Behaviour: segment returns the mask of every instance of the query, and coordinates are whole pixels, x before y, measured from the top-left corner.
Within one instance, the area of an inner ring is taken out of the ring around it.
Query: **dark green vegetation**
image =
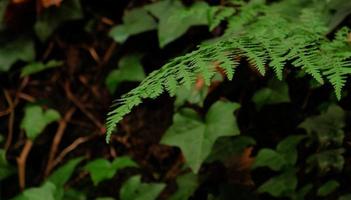
[[[351,71],[351,4],[349,0],[284,0],[278,1],[208,0],[188,1],[172,0],[140,1],[90,0],[0,0],[0,148],[0,199],[53,200],[67,199],[176,200],[198,199],[221,200],[289,199],[294,200],[312,199],[351,200],[351,114],[351,98],[349,78]]]

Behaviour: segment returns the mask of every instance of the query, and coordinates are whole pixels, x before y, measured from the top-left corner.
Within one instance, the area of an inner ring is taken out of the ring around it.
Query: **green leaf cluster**
[[[194,110],[188,109],[184,109],[174,115],[172,126],[167,130],[161,141],[162,144],[166,144],[172,146],[176,146],[180,148],[184,155],[187,163],[192,170],[196,173],[200,169],[201,165],[209,155],[213,146],[218,138],[225,136],[234,136],[240,133],[233,113],[240,107],[238,103],[233,103],[218,101],[212,105],[203,120]]]
[[[148,77],[142,81],[140,85],[123,96],[118,106],[114,106],[107,118],[107,142],[118,122],[136,106],[148,98],[155,98],[164,92],[174,93],[175,89],[180,87],[191,88],[195,83],[196,77],[200,76],[204,77],[205,83],[209,84],[214,76],[216,66],[222,69],[231,81],[236,68],[241,60],[245,59],[259,74],[264,75],[270,68],[279,80],[283,79],[287,63],[311,76],[322,85],[327,79],[333,86],[337,98],[341,99],[341,92],[346,83],[346,79],[350,73],[351,46],[348,40],[349,28],[342,28],[336,32],[333,39],[327,38],[329,13],[323,12],[330,7],[319,8],[309,4],[295,3],[296,12],[292,11],[288,12],[290,1],[284,1],[268,6],[262,1],[253,1],[242,6],[241,13],[237,16],[231,17],[228,21],[235,21],[234,25],[229,23],[228,29],[224,35],[211,42],[200,45],[197,50],[171,60],[160,69],[150,73]]]

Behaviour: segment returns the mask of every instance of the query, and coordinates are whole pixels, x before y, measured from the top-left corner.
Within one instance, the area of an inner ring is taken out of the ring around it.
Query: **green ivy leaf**
[[[143,68],[143,67],[140,61],[141,56],[139,55],[129,55],[124,57],[118,62],[119,68],[115,70],[114,70],[107,76],[106,81],[105,81],[108,88],[111,93],[114,93],[117,88],[118,88],[119,84],[125,81],[141,81],[145,78],[145,74]]]
[[[242,154],[244,149],[249,146],[255,145],[256,143],[254,139],[248,136],[235,136],[237,137],[225,138],[219,138],[214,145],[210,154],[207,159],[207,162],[212,162],[218,160],[224,162],[231,156],[240,155]]]
[[[116,174],[118,170],[128,167],[137,167],[138,165],[131,158],[126,156],[121,156],[123,157],[118,157],[114,159],[112,163],[105,159],[97,159],[90,162],[83,168],[90,173],[93,182],[95,186],[99,184],[101,181],[105,180],[110,179]]]
[[[115,200],[115,198],[111,197],[99,197],[94,200]]]
[[[184,87],[179,87],[176,92],[176,99],[174,103],[175,107],[179,107],[178,108],[184,105],[186,101],[187,102],[197,105],[202,106],[205,99],[206,99],[208,92],[208,87],[205,87],[199,91],[193,88],[192,89],[188,89]]]
[[[0,72],[8,71],[12,65],[18,61],[27,61],[25,62],[33,61],[35,57],[35,52],[34,45],[33,41],[26,38],[17,38],[19,39],[8,41],[0,45]]]
[[[25,107],[25,114],[23,119],[21,123],[21,128],[25,130],[26,135],[29,139],[34,140],[38,135],[42,133],[46,126],[51,123],[60,119],[60,115],[56,110],[50,109],[46,110],[46,111],[41,107],[37,105],[29,105]]]
[[[306,185],[299,190],[294,194],[293,194],[291,199],[294,200],[305,200],[305,196],[313,189],[313,185],[312,184],[308,184]]]
[[[15,168],[8,163],[6,158],[6,154],[5,150],[1,149],[0,150],[0,181],[6,178],[14,173],[15,173]]]
[[[300,135],[291,135],[293,136],[289,136],[280,142],[277,146],[277,152],[281,154],[284,158],[288,164],[292,165],[292,166],[296,164],[297,160],[298,153],[297,150],[297,146],[301,141],[303,139],[307,137]]]
[[[296,163],[298,154],[296,149],[298,145],[305,136],[297,135],[291,135],[293,136],[289,136],[283,140],[277,145],[276,150],[277,151],[270,149],[261,149],[255,159],[255,163],[253,164],[253,168],[264,167],[268,167],[273,170],[276,171],[282,170],[285,167],[291,167],[295,165]]]
[[[55,197],[56,187],[53,183],[49,182],[47,182],[42,185],[43,186],[31,188],[27,189],[24,191],[18,196],[13,199],[15,200],[57,200]]]
[[[337,200],[351,200],[351,194],[347,194],[345,195],[344,195],[338,198],[340,199]]]
[[[289,92],[287,83],[280,81],[273,79],[275,80],[270,81],[268,85],[268,87],[258,90],[254,95],[252,99],[256,106],[259,111],[264,105],[268,105],[282,103],[290,102]]]
[[[295,174],[295,170],[291,169],[278,176],[276,176],[270,179],[263,184],[257,190],[261,193],[268,193],[274,197],[287,197],[295,193],[298,181],[296,176]]]
[[[327,110],[327,111],[317,116],[313,116],[308,118],[298,126],[305,129],[309,135],[317,137],[319,143],[323,146],[328,146],[331,142],[338,145],[342,145],[344,137],[344,133],[343,129],[345,126],[345,113],[342,108],[336,105],[330,105]]]
[[[159,2],[144,8],[148,10],[155,16],[159,19],[158,30],[158,34],[160,47],[163,47],[175,40],[187,32],[188,29],[192,26],[204,25],[208,25],[208,15],[211,8],[204,2],[197,2],[193,4],[190,8],[185,7],[180,3],[176,1],[166,1],[164,2]]]
[[[82,160],[82,158],[76,158],[70,160],[64,165],[58,169],[52,174],[49,176],[47,180],[54,184],[59,188],[64,186],[64,185],[69,179],[73,173],[76,167]]]
[[[141,183],[141,176],[137,175],[132,177],[125,182],[122,187],[120,191],[120,199],[123,200],[155,200],[159,195],[166,185],[163,183]]]
[[[327,182],[320,187],[317,192],[317,195],[321,197],[324,197],[330,194],[336,190],[340,185],[340,183],[334,180],[331,180]]]
[[[130,36],[149,31],[156,29],[157,25],[156,21],[153,18],[145,9],[141,8],[136,8],[126,13],[123,17],[123,23],[124,24],[113,27],[109,34],[114,40],[120,43],[122,43],[126,41]]]
[[[336,11],[333,15],[329,21],[329,32],[335,29],[351,12],[351,2],[347,0],[335,0],[327,2],[331,5],[328,6],[332,9]]]
[[[278,171],[282,169],[287,163],[283,156],[277,152],[271,149],[267,149],[263,148],[265,149],[261,149],[255,159],[255,161],[252,167],[253,167],[253,169],[260,167],[268,167],[273,170],[276,171]]]
[[[240,134],[233,112],[241,106],[236,103],[232,103],[219,101],[212,105],[207,114],[203,122],[194,110],[186,109],[181,113],[177,113],[174,115],[173,124],[167,131],[160,142],[163,144],[179,147],[182,151],[188,164],[192,170],[197,173],[202,163],[210,153],[215,142],[219,137],[226,136],[232,136]]]
[[[62,199],[67,200],[65,199],[72,200],[87,200],[87,198],[85,192],[79,191],[72,188],[67,188],[69,189],[65,190],[64,195]]]
[[[230,7],[219,6],[215,6],[210,9],[209,16],[209,30],[211,31],[215,29],[222,21],[228,18],[234,14],[236,10],[234,8]]]
[[[306,168],[307,172],[311,171],[314,167],[317,167],[321,173],[326,173],[332,170],[341,171],[343,168],[345,162],[343,154],[346,151],[342,148],[338,148],[340,149],[329,150],[323,151],[319,153],[311,155],[307,160],[308,167]]]
[[[24,67],[21,71],[21,77],[27,76],[33,74],[38,73],[45,70],[52,68],[58,67],[64,64],[62,63],[64,62],[55,60],[50,60],[50,61],[46,63],[38,62],[34,62],[30,63]]]
[[[176,192],[168,199],[170,200],[180,200],[189,199],[193,194],[196,190],[199,184],[197,175],[196,175],[192,173],[190,173],[177,177],[176,183],[177,182],[178,187]]]
[[[3,22],[5,21],[3,21],[5,14],[7,6],[8,6],[9,0],[4,0],[0,1],[0,31],[4,29],[4,25]]]
[[[59,26],[64,22],[68,21],[82,19],[83,15],[82,9],[80,4],[80,0],[71,0],[67,1],[63,1],[60,7],[51,9],[46,9],[39,17],[36,22],[34,27],[36,33],[38,37],[42,42],[46,41]]]

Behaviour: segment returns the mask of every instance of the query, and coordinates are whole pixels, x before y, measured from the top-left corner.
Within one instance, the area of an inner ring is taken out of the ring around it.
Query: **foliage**
[[[128,157],[118,157],[112,161],[112,163],[107,160],[103,159],[97,159],[90,162],[85,166],[85,170],[87,170],[90,174],[93,181],[94,185],[98,185],[101,181],[112,178],[117,172],[119,170],[128,167],[137,167],[138,165],[132,160]]]
[[[26,135],[29,139],[34,140],[39,134],[43,132],[44,128],[49,124],[60,119],[60,114],[55,110],[51,109],[45,110],[41,107],[38,105],[28,105],[25,109],[25,115],[21,123],[21,128],[25,129]]]
[[[0,72],[3,71],[8,71],[13,64],[18,61],[25,61],[29,62],[34,60],[35,55],[33,42],[27,38],[18,38],[13,41],[10,41],[2,42],[0,50]]]
[[[141,176],[140,178],[139,174],[128,179],[124,184],[121,189],[120,194],[120,199],[123,200],[155,200],[160,193],[164,188],[166,184],[160,183],[149,183],[151,184],[143,183],[141,181]]]
[[[189,199],[198,187],[198,178],[195,174],[191,173],[189,173],[178,177],[177,180],[177,184],[178,188],[176,192],[168,199],[172,200],[176,200]]]
[[[288,91],[288,87],[286,83],[282,83],[278,81],[274,80],[272,80],[266,88],[262,88],[262,89],[256,92],[252,99],[258,109],[261,109],[263,105],[272,104],[283,103],[290,102],[290,99]]]
[[[185,109],[174,115],[173,124],[167,131],[163,137],[160,143],[179,147],[182,151],[189,166],[195,173],[199,170],[202,163],[208,156],[217,138],[225,136],[231,136],[239,134],[239,131],[234,117],[233,112],[239,108],[239,105],[235,103],[222,102],[218,101],[213,105],[211,107],[203,120],[199,117],[195,111],[189,109]]]
[[[282,79],[284,67],[288,61],[295,67],[307,73],[320,83],[324,83],[324,77],[333,85],[337,98],[341,99],[341,91],[345,84],[347,75],[351,72],[349,70],[351,53],[348,38],[349,29],[345,28],[340,29],[332,40],[324,37],[328,30],[326,17],[320,9],[305,7],[301,13],[293,13],[300,20],[291,20],[284,12],[284,4],[290,1],[283,1],[282,5],[276,4],[273,8],[281,6],[282,10],[272,9],[263,5],[257,7],[255,2],[247,4],[248,10],[243,9],[241,15],[250,14],[251,20],[242,24],[242,28],[237,31],[227,32],[224,36],[209,44],[202,45],[196,50],[183,56],[175,58],[158,70],[150,74],[139,86],[123,96],[118,105],[108,114],[107,123],[107,141],[119,121],[144,99],[155,98],[166,91],[173,93],[174,88],[181,87],[191,88],[195,81],[196,76],[201,75],[204,79],[206,84],[209,84],[214,75],[215,62],[225,73],[230,81],[239,62],[234,57],[244,57],[261,76],[266,74],[266,65],[273,70],[278,79]],[[262,12],[263,16],[258,14]]]
[[[129,55],[127,56],[122,58],[119,62],[119,69],[114,70],[110,72],[110,74],[106,77],[106,81],[105,81],[108,88],[111,93],[115,92],[120,83],[127,81],[142,81],[145,77],[145,75],[142,66],[140,62],[140,55]]]
[[[13,174],[14,172],[13,166],[12,166],[7,162],[6,157],[6,152],[2,149],[0,149],[0,180],[2,180]]]
[[[351,198],[347,185],[350,170],[349,147],[350,87],[349,82],[351,62],[350,0],[223,0],[219,1],[201,0],[106,1],[58,0],[1,0],[0,5],[0,143],[0,199],[51,200],[75,199],[126,200],[163,200],[210,199],[214,200],[235,199],[243,200],[266,199],[333,199],[346,200]],[[118,98],[113,105],[104,124],[111,98]],[[137,81],[141,84],[131,90]]]
[[[63,62],[62,62],[55,60],[51,60],[46,63],[38,62],[34,62],[27,65],[23,67],[22,72],[21,70],[21,75],[22,77],[37,73],[48,69],[57,67],[62,66]]]

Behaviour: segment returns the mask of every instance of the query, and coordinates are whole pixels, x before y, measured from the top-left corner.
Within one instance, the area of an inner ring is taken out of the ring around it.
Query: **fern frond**
[[[265,55],[265,50],[260,43],[256,43],[253,37],[242,37],[242,38],[238,43],[237,45],[242,52],[242,56],[243,54],[251,64],[257,68],[261,75],[265,75],[266,70],[265,65],[266,67],[267,58],[268,58],[266,54]]]
[[[263,75],[265,74],[268,66],[273,69],[279,79],[283,78],[283,72],[286,62],[291,62],[293,66],[297,67],[309,74],[320,83],[324,83],[324,77],[333,85],[337,97],[341,99],[341,91],[345,84],[347,78],[351,73],[351,47],[347,39],[350,29],[341,29],[336,35],[335,39],[331,41],[326,38],[326,26],[323,19],[317,11],[306,9],[302,11],[300,20],[285,18],[279,13],[264,12],[267,7],[262,3],[249,3],[241,8],[238,17],[229,20],[229,28],[223,36],[210,43],[200,45],[197,50],[172,60],[161,68],[151,73],[139,86],[123,96],[117,107],[113,107],[107,118],[107,142],[116,124],[137,105],[147,98],[155,98],[166,91],[174,95],[178,87],[192,88],[198,76],[204,77],[206,84],[210,84],[215,72],[215,66],[223,69],[230,81],[233,77],[239,62],[243,57]]]
[[[221,69],[223,69],[228,79],[228,80],[232,80],[234,76],[235,70],[235,69],[239,64],[239,62],[234,59],[234,57],[235,55],[229,51],[218,51],[214,57],[216,61],[215,61]],[[220,50],[220,48],[218,49]]]
[[[303,69],[306,73],[311,75],[315,80],[322,84],[324,83],[323,77],[322,77],[319,62],[320,57],[318,55],[319,52],[315,49],[305,47],[307,48],[301,48],[297,50],[296,55],[296,56],[291,58],[296,58],[292,63],[295,67],[299,67]]]
[[[321,46],[321,50],[323,54],[321,62],[323,62],[325,66],[324,67],[324,71],[323,73],[332,85],[333,85],[336,97],[341,100],[341,92],[346,83],[347,75],[351,74],[351,46],[347,40],[350,29],[346,28],[343,28],[336,33],[335,38],[332,42],[326,42]]]

